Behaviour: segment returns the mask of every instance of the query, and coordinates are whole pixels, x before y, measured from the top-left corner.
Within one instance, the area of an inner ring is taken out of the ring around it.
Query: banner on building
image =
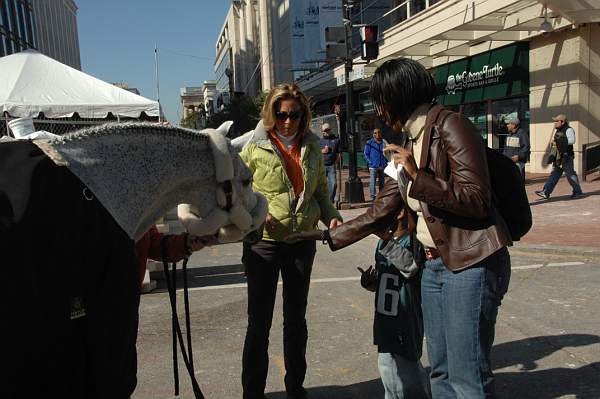
[[[319,0],[319,7],[320,45],[322,50],[326,49],[325,28],[329,26],[343,26],[343,9],[342,0]]]
[[[304,62],[314,62],[324,57],[319,52],[321,51],[319,16],[319,0],[305,0],[304,15]]]
[[[292,62],[295,68],[301,66],[305,59],[304,54],[304,0],[290,1],[290,15],[289,13],[291,30],[291,52]]]
[[[290,2],[289,14],[291,30],[291,44],[292,62],[295,68],[307,68],[314,67],[317,62],[325,60],[325,27],[330,26],[341,26],[343,13],[342,0],[295,0]]]

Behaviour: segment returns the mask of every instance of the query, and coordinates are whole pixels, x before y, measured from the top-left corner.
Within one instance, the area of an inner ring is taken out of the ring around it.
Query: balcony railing
[[[394,7],[370,23],[373,24],[378,24],[380,27],[379,31],[381,36],[383,32],[392,27],[408,20],[437,3],[439,3],[444,0],[406,0],[400,2]]]

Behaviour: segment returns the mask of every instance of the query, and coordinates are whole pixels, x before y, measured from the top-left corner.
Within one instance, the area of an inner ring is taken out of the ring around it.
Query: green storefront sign
[[[490,51],[438,67],[431,69],[439,90],[438,102],[444,105],[455,105],[499,98],[523,95],[529,93],[529,42],[520,42],[515,44]]]

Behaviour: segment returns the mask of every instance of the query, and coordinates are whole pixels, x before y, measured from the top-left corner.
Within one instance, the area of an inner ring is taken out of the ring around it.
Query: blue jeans
[[[510,277],[510,257],[507,249],[503,248],[482,261],[467,269],[457,272],[451,272],[445,267],[441,258],[434,259],[426,262],[422,278],[422,303],[428,355],[431,368],[430,378],[432,397],[436,399],[473,399],[494,397],[494,381],[490,358],[491,349],[494,339],[496,316],[502,299],[508,288]]]
[[[337,173],[336,169],[335,164],[333,165],[325,165],[325,171],[329,189],[331,202],[335,202],[335,198],[337,189]]]
[[[370,178],[370,182],[369,186],[370,194],[371,199],[375,199],[376,195],[375,180],[378,179],[378,192],[382,189],[384,185],[384,168],[369,168]]]
[[[563,173],[564,172],[567,178],[567,180],[571,186],[573,190],[573,194],[582,194],[582,192],[578,179],[577,175],[574,169],[574,155],[567,155],[562,164],[562,167],[553,164],[553,166],[551,174],[548,179],[544,185],[543,191],[549,196],[550,196]]]
[[[398,354],[388,353],[379,353],[378,360],[378,366],[385,392],[385,399],[427,399],[427,385],[425,373],[420,361],[414,361],[408,360]]]

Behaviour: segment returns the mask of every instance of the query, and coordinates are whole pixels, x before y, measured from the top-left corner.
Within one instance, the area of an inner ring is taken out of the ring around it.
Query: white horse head
[[[262,225],[267,214],[267,201],[261,194],[252,192],[252,174],[224,134],[232,124],[226,124],[217,130],[211,129],[200,131],[146,123],[126,123],[122,124],[110,124],[83,130],[51,140],[39,140],[33,141],[57,164],[67,166],[88,188],[132,239],[137,240],[162,216],[170,209],[181,204],[178,208],[178,216],[188,231],[196,235],[217,235],[220,242],[229,242],[239,240]]]
[[[229,242],[238,241],[251,231],[259,229],[264,222],[267,212],[267,200],[262,194],[252,191],[252,173],[237,154],[241,148],[232,144],[225,137],[233,122],[227,121],[215,130],[204,130],[209,134],[211,147],[215,164],[216,193],[217,207],[203,213],[200,208],[191,204],[179,204],[178,209],[178,217],[187,230],[191,233],[197,235],[213,234],[218,229],[218,241],[223,242]]]

